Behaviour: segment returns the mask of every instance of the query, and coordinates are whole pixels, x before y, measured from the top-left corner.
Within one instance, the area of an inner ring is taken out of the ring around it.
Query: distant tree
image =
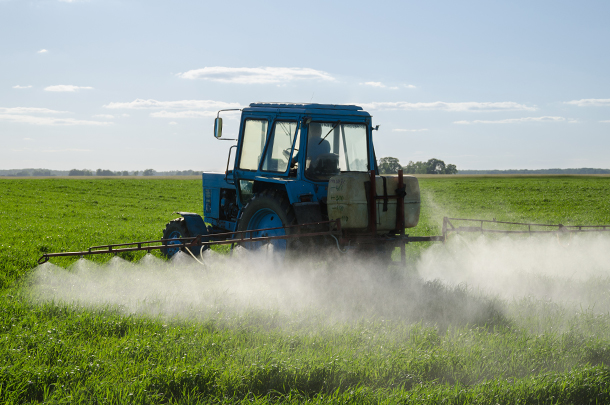
[[[18,172],[13,176],[21,177],[28,176],[32,175],[30,173],[30,172],[23,170]]]
[[[444,174],[445,172],[445,162],[439,159],[433,158],[426,162],[427,174]]]
[[[92,176],[93,174],[94,173],[87,169],[80,170],[76,169],[73,169],[69,171],[68,175],[71,176]]]
[[[102,169],[97,169],[96,174],[98,176],[114,176],[118,174],[110,170]]]
[[[396,174],[401,168],[399,161],[399,159],[392,157],[382,157],[379,162],[379,170],[381,174]]]
[[[157,172],[153,169],[146,169],[145,171],[144,169],[143,175],[146,176],[152,176]]]
[[[129,172],[127,171],[123,171],[122,174],[122,176],[128,176],[129,174]]]
[[[133,171],[133,175],[136,176],[138,176],[139,172],[140,171],[135,170],[137,171]]]
[[[182,171],[179,171],[171,172],[172,175],[186,176],[199,174],[198,173],[198,172],[191,170],[186,170]]]
[[[445,169],[445,174],[457,174],[458,172],[456,165],[452,164],[448,164]]]
[[[403,168],[404,173],[409,174],[423,174],[427,173],[427,168],[425,163],[420,161],[415,162],[411,161],[404,167]]]
[[[34,169],[32,172],[32,176],[50,176],[52,175],[50,170],[48,169]]]
[[[408,174],[457,174],[458,170],[454,164],[445,164],[445,162],[439,159],[433,158],[425,162],[421,161],[416,162],[410,161],[407,166],[403,167],[404,172]]]

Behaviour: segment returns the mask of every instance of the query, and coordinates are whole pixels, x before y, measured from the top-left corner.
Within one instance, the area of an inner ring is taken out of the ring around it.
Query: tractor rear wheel
[[[292,208],[286,195],[280,191],[268,189],[256,194],[252,199],[244,208],[240,219],[237,226],[237,231],[243,231],[254,230],[245,234],[243,238],[256,237],[263,237],[282,236],[294,232],[293,229],[283,229],[282,227],[293,225],[297,222]],[[250,250],[271,249],[280,257],[285,257],[287,252],[290,251],[294,241],[290,239],[272,239],[267,241],[243,242],[242,246]],[[281,229],[263,230],[259,230],[267,228],[279,228]]]
[[[161,249],[162,254],[169,258],[173,257],[176,254],[182,249],[178,247],[170,247],[171,245],[182,244],[178,239],[188,237],[192,236],[189,233],[183,218],[178,218],[169,222],[163,232],[163,239],[176,239],[175,241],[168,241],[167,243],[168,247]]]

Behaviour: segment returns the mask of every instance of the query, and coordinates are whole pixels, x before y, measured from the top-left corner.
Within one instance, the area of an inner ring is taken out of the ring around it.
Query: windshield
[[[368,166],[367,129],[366,124],[351,124],[338,122],[327,123],[311,122],[308,127],[308,133],[306,167],[305,173],[308,178],[319,181],[326,181],[341,172],[365,172],[369,170]]]

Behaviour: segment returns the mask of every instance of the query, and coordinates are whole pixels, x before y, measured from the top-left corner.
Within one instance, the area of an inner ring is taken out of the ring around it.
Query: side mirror
[[[214,126],[214,136],[218,139],[220,139],[222,136],[222,125],[223,121],[222,118],[218,117],[215,119]]]

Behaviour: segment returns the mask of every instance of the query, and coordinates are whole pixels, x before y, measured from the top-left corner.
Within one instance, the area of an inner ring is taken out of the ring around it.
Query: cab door
[[[294,156],[297,152],[299,147],[300,131],[300,123],[299,116],[294,115],[282,114],[281,116],[277,116],[272,125],[266,144],[259,168],[260,172],[259,175],[266,177],[288,177],[291,173],[291,169],[295,168]]]
[[[240,207],[244,206],[254,195],[254,180],[261,181],[261,177],[268,177],[270,182],[277,182],[279,178],[288,177],[291,171],[295,146],[298,150],[298,142],[300,126],[299,121],[299,115],[293,114],[258,114],[244,115],[240,131],[240,141],[235,162],[235,183],[237,187]]]

